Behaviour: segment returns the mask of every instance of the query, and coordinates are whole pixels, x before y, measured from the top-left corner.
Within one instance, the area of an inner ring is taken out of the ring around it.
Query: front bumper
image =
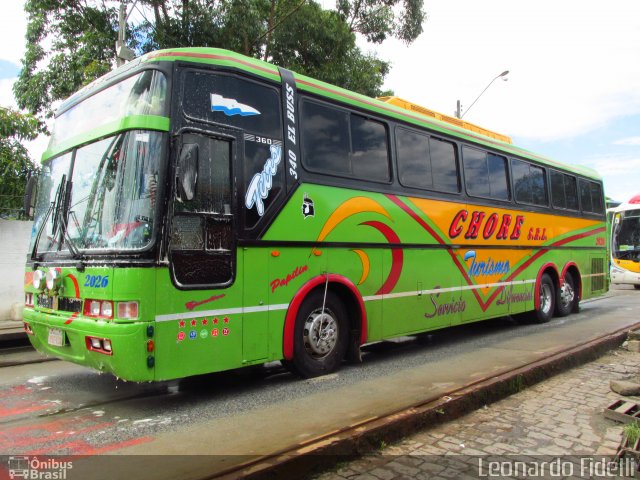
[[[145,322],[118,323],[84,317],[80,314],[72,314],[60,315],[26,307],[23,313],[24,321],[28,323],[33,333],[28,335],[29,340],[38,351],[44,354],[93,368],[102,372],[109,372],[120,378],[135,381],[153,381],[155,374],[152,361],[148,360],[152,353],[147,352],[148,333],[153,332],[152,323]],[[110,339],[112,347],[111,355],[88,349],[86,336]],[[50,329],[57,329],[64,332],[64,342],[62,346],[51,345],[48,340]]]

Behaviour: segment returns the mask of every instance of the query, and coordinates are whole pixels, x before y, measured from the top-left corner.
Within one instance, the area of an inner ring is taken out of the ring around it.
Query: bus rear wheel
[[[634,284],[634,289],[639,290],[640,290],[640,285],[636,284]]]
[[[576,305],[578,301],[578,295],[576,289],[576,283],[574,277],[570,272],[566,272],[564,278],[563,286],[558,288],[556,294],[556,301],[555,312],[557,316],[562,317],[566,316],[576,310]]]
[[[552,318],[555,308],[556,290],[552,279],[549,274],[546,273],[541,276],[538,292],[538,308],[530,313],[530,319],[536,323],[546,323]]]
[[[294,348],[293,359],[284,363],[287,368],[304,378],[310,378],[330,373],[338,368],[345,356],[348,345],[348,325],[346,308],[340,299],[333,293],[328,290],[325,300],[324,290],[316,290],[308,295],[299,308],[294,329]]]

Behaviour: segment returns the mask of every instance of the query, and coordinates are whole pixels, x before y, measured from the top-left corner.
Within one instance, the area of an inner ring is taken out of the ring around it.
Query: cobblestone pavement
[[[535,462],[561,458],[574,462],[575,468],[564,470],[562,477],[581,478],[611,478],[607,475],[599,477],[584,459],[569,456],[614,455],[622,437],[622,425],[604,417],[603,409],[622,396],[610,391],[609,380],[635,379],[640,372],[640,355],[621,348],[592,362],[558,375],[502,400],[457,419],[417,433],[396,444],[388,446],[382,445],[378,452],[348,463],[342,463],[315,478],[319,480],[348,479],[387,480],[409,478],[474,478],[489,476],[479,468],[496,458]],[[513,478],[523,478],[537,475],[517,475],[514,470]]]

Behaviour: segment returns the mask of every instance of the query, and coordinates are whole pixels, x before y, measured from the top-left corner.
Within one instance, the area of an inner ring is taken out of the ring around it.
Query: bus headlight
[[[41,270],[37,270],[33,273],[32,282],[32,286],[37,290],[44,290],[45,284],[45,275],[43,271]]]
[[[53,268],[49,269],[46,275],[46,285],[49,290],[56,290],[60,288],[62,281],[62,277],[59,271]]]

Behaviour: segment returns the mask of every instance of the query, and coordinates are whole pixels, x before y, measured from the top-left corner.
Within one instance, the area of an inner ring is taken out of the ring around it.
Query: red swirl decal
[[[390,293],[398,282],[403,268],[403,250],[400,248],[392,248],[392,264],[390,272],[385,282],[376,293],[377,295]],[[401,243],[398,236],[390,227],[383,223],[376,221],[368,221],[361,224],[370,226],[376,229],[384,235],[388,243],[398,245]]]

